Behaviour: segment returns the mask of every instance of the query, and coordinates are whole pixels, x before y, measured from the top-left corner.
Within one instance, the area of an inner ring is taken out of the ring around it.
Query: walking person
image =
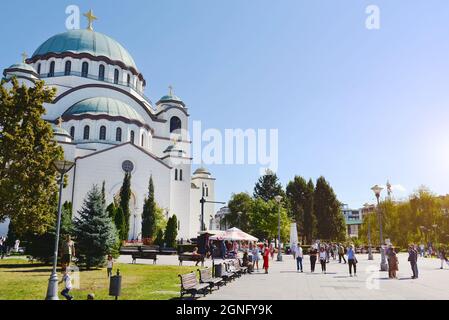
[[[71,278],[70,276],[69,269],[65,266],[63,266],[62,272],[63,270],[64,274],[60,282],[60,283],[64,283],[64,288],[61,293],[61,295],[65,297],[69,301],[73,299],[73,298],[70,294],[70,292],[72,288]]]
[[[73,257],[75,257],[75,247],[70,235],[67,235],[66,240],[63,244],[62,247],[62,258],[61,260],[62,266],[70,267]]]
[[[260,258],[259,249],[257,245],[258,244],[254,244],[253,248],[251,254],[252,252],[253,271],[255,268],[258,272],[259,270],[259,262]]]
[[[413,274],[411,278],[414,279],[418,279],[418,270],[417,263],[418,255],[416,250],[413,244],[412,243],[409,247],[409,252],[408,250],[409,255],[408,260],[410,263],[412,271]]]
[[[326,274],[326,268],[327,258],[327,254],[325,248],[322,246],[320,249],[319,256],[321,267],[322,273]]]
[[[345,249],[343,245],[339,243],[338,248],[339,262],[340,264],[343,258],[344,263],[346,264],[347,262],[344,256],[345,252]]]
[[[112,275],[112,272],[114,263],[112,255],[108,255],[107,262],[107,273],[109,279]]]
[[[273,244],[274,243],[270,243],[269,249],[270,253],[271,259],[274,260],[274,256],[275,250]]]
[[[293,247],[294,251],[293,253],[296,260],[297,266],[297,272],[303,272],[303,263],[302,265],[303,257],[303,250],[300,243],[299,243],[294,248]]]
[[[269,245],[264,245],[263,254],[263,258],[264,264],[263,262],[263,267],[265,270],[265,274],[268,274],[269,264],[270,250],[268,246]]]
[[[389,276],[390,279],[398,279],[397,274],[396,274],[398,270],[399,261],[394,247],[390,245],[388,249],[387,250],[388,268]]]
[[[449,262],[447,256],[446,258],[446,253],[444,248],[441,248],[439,254],[439,255],[441,261],[441,265],[440,269],[443,269],[444,263],[445,261],[449,266]]]
[[[311,272],[313,273],[315,270],[315,266],[316,264],[318,251],[316,245],[313,245],[311,248],[309,253],[310,257]]]
[[[357,270],[356,266],[358,262],[355,254],[355,250],[354,245],[350,245],[350,246],[347,251],[348,262],[350,277],[352,277],[352,268],[354,271],[354,276],[357,276]]]

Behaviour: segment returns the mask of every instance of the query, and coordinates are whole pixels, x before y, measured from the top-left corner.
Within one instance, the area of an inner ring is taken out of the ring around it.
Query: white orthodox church
[[[63,201],[73,202],[74,214],[79,210],[88,191],[96,184],[100,186],[105,181],[107,203],[111,203],[119,194],[125,172],[132,173],[131,186],[132,190],[130,228],[129,239],[141,239],[141,217],[144,199],[148,192],[149,178],[153,178],[156,202],[163,209],[167,218],[175,214],[179,222],[179,238],[184,240],[196,237],[201,228],[201,200],[203,193],[207,201],[214,201],[215,178],[203,167],[192,173],[192,160],[189,156],[191,144],[188,137],[189,111],[185,103],[173,93],[173,88],[154,105],[144,94],[146,83],[145,78],[126,49],[114,39],[93,30],[91,22],[96,18],[89,11],[89,27],[84,30],[72,30],[53,36],[41,44],[31,57],[4,70],[4,78],[16,77],[30,87],[39,79],[45,81],[46,85],[57,89],[56,100],[45,106],[47,111],[45,119],[53,124],[55,138],[63,148],[66,159],[74,162],[75,166],[68,175],[69,183],[63,192]],[[214,203],[205,203],[204,224],[208,228],[214,215]]]

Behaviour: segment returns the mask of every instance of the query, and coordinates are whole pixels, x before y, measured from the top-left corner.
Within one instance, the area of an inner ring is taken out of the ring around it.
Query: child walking
[[[109,279],[112,275],[112,271],[114,263],[112,256],[113,255],[108,255],[107,262],[107,274]]]
[[[61,279],[60,283],[64,283],[65,287],[60,294],[70,301],[74,298],[70,295],[70,292],[72,288],[71,277],[68,269],[64,266],[62,270],[64,273],[62,280]]]

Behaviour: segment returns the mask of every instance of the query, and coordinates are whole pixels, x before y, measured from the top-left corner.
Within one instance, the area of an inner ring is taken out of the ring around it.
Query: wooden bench
[[[205,297],[210,286],[208,283],[205,283],[199,284],[196,275],[193,271],[192,273],[181,275],[177,275],[180,277],[181,281],[181,290],[180,292],[181,298],[186,294],[191,294],[193,298],[199,293],[202,292]]]
[[[239,276],[235,269],[235,267],[231,267],[231,263],[229,262],[224,262],[226,275],[229,279],[229,280],[233,280]]]
[[[179,257],[179,265],[182,266],[183,261],[190,261],[197,262],[201,262],[201,266],[205,266],[204,265],[205,256],[200,254],[195,255],[191,254],[180,254]]]
[[[210,269],[208,268],[204,269],[198,269],[198,270],[200,277],[200,283],[206,283],[210,285],[210,287],[211,293],[214,286],[217,286],[218,290],[220,288],[220,284],[222,284],[223,280],[222,278],[216,277],[212,277],[212,273]]]
[[[243,267],[243,263],[241,259],[238,259],[238,263],[240,268],[244,274],[248,273],[248,267],[244,266]]]
[[[136,252],[132,252],[132,263],[135,264],[138,258],[139,259],[148,259],[153,260],[153,264],[156,264],[157,258],[157,252],[151,251],[138,251]]]

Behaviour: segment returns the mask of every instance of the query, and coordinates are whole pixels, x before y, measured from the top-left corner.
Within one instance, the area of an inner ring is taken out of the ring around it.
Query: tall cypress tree
[[[305,236],[304,208],[305,204],[305,197],[307,189],[307,183],[305,179],[299,176],[295,176],[293,180],[288,183],[286,190],[286,195],[288,204],[290,208],[289,212],[291,217],[295,219],[300,235]]]
[[[264,176],[260,177],[255,186],[254,191],[254,198],[260,198],[265,201],[273,200],[275,196],[280,195],[284,197],[285,195],[284,191],[282,187],[276,174],[270,170],[267,170]]]
[[[167,247],[172,248],[176,247],[176,240],[178,232],[178,224],[176,215],[172,215],[174,216],[170,217],[167,223],[164,240]]]
[[[145,199],[143,208],[142,219],[142,238],[146,239],[150,238],[152,239],[156,236],[157,228],[156,205],[154,197],[154,188],[152,176],[150,178],[148,195]]]
[[[123,211],[121,207],[117,207],[115,211],[114,221],[119,239],[123,241],[127,240],[128,236],[128,234],[126,231],[125,217]]]
[[[102,185],[101,194],[104,207],[106,204],[106,196],[105,185],[105,181],[103,181]]]
[[[314,210],[317,220],[317,235],[320,239],[327,240],[345,240],[345,224],[344,217],[341,211],[340,204],[333,190],[325,179],[324,177],[320,177],[317,182],[314,194],[314,203],[313,201]]]
[[[316,235],[317,221],[314,210],[314,195],[315,187],[311,178],[307,184],[304,199],[304,207],[303,205],[304,212],[303,216],[304,230],[304,234],[306,239],[306,243],[310,244]]]
[[[114,202],[110,203],[106,209],[106,210],[108,214],[108,215],[112,221],[115,221],[115,217],[117,208],[116,209],[115,205]]]
[[[130,210],[129,205],[130,207],[131,191],[131,174],[127,172],[124,177],[123,183],[120,192],[120,208],[121,208],[123,212],[125,228],[124,230],[126,237],[126,238],[122,240],[126,240],[129,234],[130,225]]]
[[[101,193],[98,187],[94,186],[88,193],[81,210],[78,212],[79,216],[74,223],[74,231],[77,243],[79,262],[84,265],[89,269],[92,267],[99,267],[103,265],[105,261],[105,256],[111,253],[115,250],[117,243],[117,230],[106,212]]]

